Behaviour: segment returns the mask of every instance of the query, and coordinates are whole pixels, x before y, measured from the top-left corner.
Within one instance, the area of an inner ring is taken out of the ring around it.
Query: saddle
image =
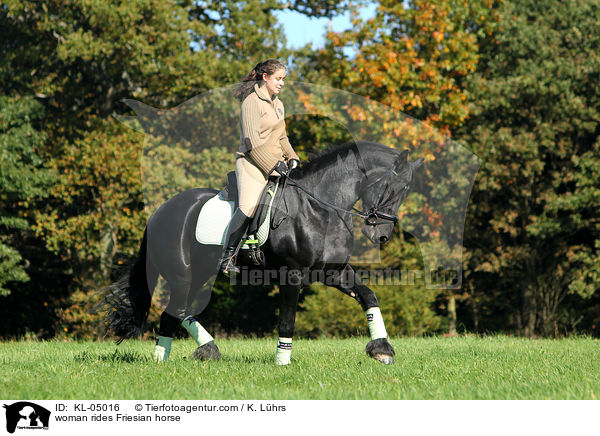
[[[226,201],[230,201],[234,202],[235,209],[239,206],[239,202],[237,184],[237,179],[235,171],[232,171],[226,174],[226,185],[224,189],[220,193],[222,199]]]
[[[238,206],[239,202],[237,186],[237,180],[234,170],[226,175],[226,187],[205,203],[200,212],[197,222],[195,235],[198,242],[207,245],[224,245],[228,225],[235,210]],[[279,178],[270,178],[261,195],[256,212],[243,240],[242,250],[251,250],[258,259],[264,260],[261,253],[256,250],[266,242],[271,228],[277,228],[286,217],[277,205],[281,201],[284,182]],[[278,216],[277,221],[273,220],[274,214]],[[274,208],[277,213],[273,214]],[[274,221],[275,226],[271,225]]]

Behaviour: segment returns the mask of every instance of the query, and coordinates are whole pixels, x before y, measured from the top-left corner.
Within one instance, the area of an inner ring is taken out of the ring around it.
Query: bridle
[[[400,161],[396,159],[393,165],[386,173],[371,184],[370,186],[374,185],[378,183],[383,183],[380,187],[376,203],[367,211],[360,211],[354,207],[350,210],[340,208],[326,201],[319,198],[287,174],[286,178],[294,184],[291,186],[296,186],[312,198],[320,203],[343,213],[347,213],[362,218],[366,225],[375,226],[385,224],[389,221],[395,225],[398,221],[398,216],[389,214],[379,211],[385,190],[392,175],[396,175],[400,165]],[[366,176],[366,169],[357,149],[355,153],[359,161],[359,168]],[[404,189],[408,188],[407,184]]]
[[[386,221],[392,221],[394,225],[398,222],[398,218],[396,215],[392,215],[379,211],[379,208],[383,200],[383,196],[388,185],[392,175],[398,175],[397,171],[399,170],[400,163],[398,159],[396,159],[392,167],[382,176],[372,183],[371,185],[380,184],[379,192],[376,201],[366,214],[365,220],[365,224],[375,226],[375,225],[386,224],[385,222],[378,222],[379,219]],[[406,185],[403,189],[407,189],[409,185]]]

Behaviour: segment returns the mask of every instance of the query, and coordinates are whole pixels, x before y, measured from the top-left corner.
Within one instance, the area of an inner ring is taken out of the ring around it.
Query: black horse
[[[353,214],[364,218],[362,232],[375,244],[385,243],[391,237],[400,204],[406,199],[412,183],[414,171],[423,161],[408,162],[408,151],[399,151],[371,142],[352,142],[325,153],[291,172],[284,192],[287,217],[277,228],[272,229],[268,240],[263,247],[266,260],[264,270],[276,275],[280,288],[279,340],[278,351],[289,354],[277,363],[288,364],[300,289],[306,284],[327,277],[327,284],[356,299],[366,313],[371,336],[365,352],[382,363],[393,363],[394,350],[389,343],[375,294],[357,278],[348,262],[353,248]],[[197,217],[202,207],[218,191],[200,188],[180,193],[163,203],[149,219],[138,256],[127,276],[112,286],[110,295],[103,301],[109,306],[108,324],[121,339],[138,336],[141,332],[149,311],[152,296],[159,274],[164,277],[170,290],[169,302],[160,319],[159,336],[170,338],[181,324],[197,339],[198,346],[192,357],[202,359],[220,358],[220,354],[211,336],[194,320],[193,315],[206,306],[210,297],[210,279],[215,277],[222,246],[199,244],[194,236]],[[366,212],[350,212],[359,199]],[[188,327],[193,321],[197,324],[196,331]],[[202,331],[203,342],[198,339],[198,329]],[[292,272],[301,277],[288,276]]]

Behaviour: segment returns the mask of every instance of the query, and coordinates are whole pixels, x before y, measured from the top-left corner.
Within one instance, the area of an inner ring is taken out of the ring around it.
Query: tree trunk
[[[535,296],[531,285],[527,285],[523,288],[522,297],[522,334],[526,337],[533,337],[535,333],[536,317],[536,313]]]
[[[456,302],[455,295],[451,292],[449,297],[448,306],[449,328],[449,335],[453,336],[457,334],[456,325],[457,325]]]
[[[113,265],[112,266],[113,260],[117,250],[117,244],[116,237],[117,229],[111,224],[104,228],[101,238],[102,250],[100,254],[100,269],[103,281],[107,284],[110,280],[110,277]]]
[[[473,319],[473,328],[475,333],[478,333],[479,315],[479,307],[477,297],[475,291],[474,291],[472,283],[470,283],[469,286],[469,291],[471,307]]]

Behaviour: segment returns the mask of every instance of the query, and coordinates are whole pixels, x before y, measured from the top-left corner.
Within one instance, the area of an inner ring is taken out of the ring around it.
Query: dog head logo
[[[14,433],[17,428],[22,429],[48,429],[50,415],[50,411],[34,403],[28,402],[18,402],[11,405],[2,405],[6,410],[6,426],[8,433]]]

